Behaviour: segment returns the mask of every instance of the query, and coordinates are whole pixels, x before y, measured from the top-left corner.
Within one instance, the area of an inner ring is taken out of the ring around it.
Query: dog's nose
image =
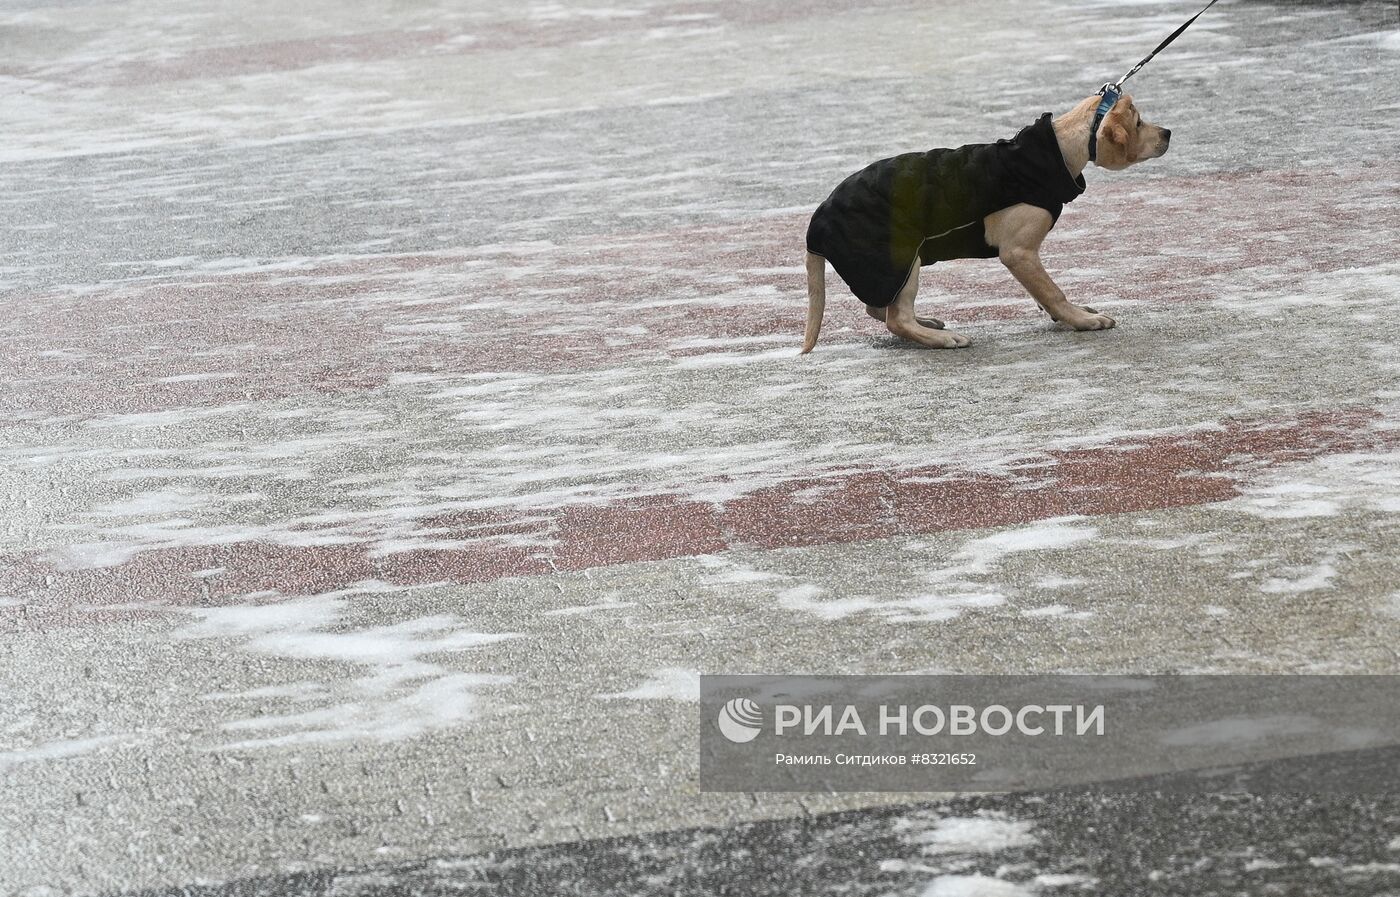
[[[1164,140],[1169,141],[1171,137],[1171,133],[1170,129],[1166,129],[1164,128],[1162,132]]]

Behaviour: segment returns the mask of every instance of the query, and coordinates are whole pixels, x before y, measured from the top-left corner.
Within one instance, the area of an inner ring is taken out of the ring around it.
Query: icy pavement
[[[0,167],[0,522],[0,894],[88,893],[242,880],[236,889],[349,888],[352,878],[408,894],[424,864],[476,864],[508,894],[635,891],[716,890],[793,893],[746,865],[770,851],[787,868],[822,868],[830,841],[798,834],[986,811],[1018,833],[993,851],[873,851],[820,879],[834,891],[950,895],[1237,893],[1249,883],[1171,878],[1175,865],[1131,862],[1133,844],[1169,845],[1179,818],[1148,799],[987,798],[961,810],[924,795],[701,795],[695,782],[695,694],[700,672],[1400,672],[1400,139],[1400,34],[1392,3],[1222,3],[1130,84],[1141,108],[1175,134],[1169,155],[1122,174],[1095,171],[1046,244],[1046,264],[1069,294],[1118,318],[1112,333],[1058,332],[993,260],[925,270],[922,303],[975,339],[970,351],[931,353],[893,342],[834,280],[818,350],[799,359],[805,217],[841,176],[881,155],[1009,135],[1044,110],[1060,111],[1125,69],[1196,8],[1195,2],[793,4],[771,0],[575,5],[532,3],[193,6],[161,0],[92,5],[25,0],[0,13],[0,100],[7,125]],[[1179,812],[1222,834],[1180,856],[1264,876],[1254,893],[1375,893],[1399,887],[1389,852],[1400,812],[1386,800],[1258,811],[1200,797]],[[638,856],[671,844],[674,862],[609,861],[614,843]]]

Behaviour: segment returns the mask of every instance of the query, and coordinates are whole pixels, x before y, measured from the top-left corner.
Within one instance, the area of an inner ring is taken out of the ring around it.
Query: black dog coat
[[[1008,140],[903,154],[876,162],[843,180],[813,214],[806,236],[807,250],[828,260],[857,297],[872,307],[891,305],[906,281],[917,256],[921,265],[958,258],[990,258],[998,252],[985,241],[983,218],[994,212],[1023,202],[1047,210],[1056,222],[1064,206],[1085,191],[1084,178],[1070,176],[1054,132],[1049,112]]]

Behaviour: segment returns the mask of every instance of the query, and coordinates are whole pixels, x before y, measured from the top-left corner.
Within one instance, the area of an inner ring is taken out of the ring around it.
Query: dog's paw
[[[954,331],[935,329],[917,324],[901,323],[897,322],[888,328],[894,335],[929,348],[941,349],[962,348],[971,344],[970,338]]]
[[[971,339],[963,334],[947,330],[938,330],[936,336],[943,338],[934,343],[928,344],[934,348],[962,348],[971,345]]]
[[[1069,312],[1054,319],[1058,322],[1063,323],[1079,331],[1107,330],[1115,327],[1116,321],[1109,316],[1099,313],[1087,306],[1072,306]]]

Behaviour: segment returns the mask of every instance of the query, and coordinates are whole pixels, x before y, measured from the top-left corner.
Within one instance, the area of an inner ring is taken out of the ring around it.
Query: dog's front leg
[[[1079,331],[1108,329],[1115,326],[1115,320],[1090,308],[1072,304],[1045,270],[1040,260],[1038,251],[1014,248],[999,250],[999,258],[1036,301],[1055,321],[1064,323]]]
[[[1022,204],[996,212],[986,219],[985,226],[988,242],[997,247],[999,259],[1053,320],[1064,323],[1078,330],[1100,330],[1115,327],[1115,321],[1109,316],[1097,313],[1094,309],[1070,303],[1040,262],[1039,248],[1054,222],[1048,212],[1040,208]]]

